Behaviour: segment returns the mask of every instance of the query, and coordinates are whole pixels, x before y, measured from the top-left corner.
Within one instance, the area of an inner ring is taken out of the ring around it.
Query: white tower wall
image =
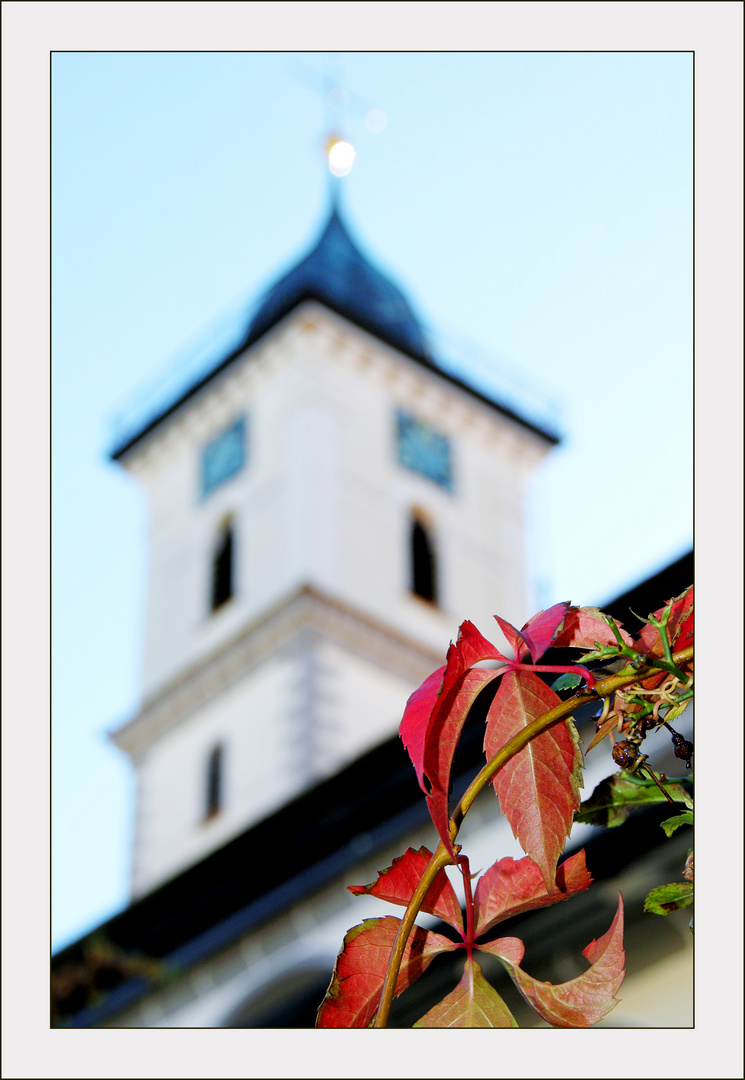
[[[124,463],[147,489],[150,513],[150,579],[143,675],[143,709],[115,737],[137,767],[139,798],[133,862],[133,889],[138,895],[186,867],[285,802],[313,781],[327,775],[394,733],[409,694],[442,660],[461,620],[471,618],[488,635],[494,633],[493,611],[508,612],[518,624],[531,613],[525,562],[524,496],[527,476],[549,448],[546,441],[484,401],[313,301],[303,304],[124,455]],[[449,441],[452,457],[452,491],[400,463],[397,456],[396,414],[402,408]],[[244,466],[202,498],[199,475],[203,448],[241,416],[247,417],[247,454]],[[438,592],[436,604],[412,593],[410,537],[414,513],[425,524],[434,549]],[[214,612],[209,608],[213,554],[221,525],[231,519],[234,545],[234,595]],[[206,770],[211,749],[219,743],[225,748],[221,813],[205,820]]]

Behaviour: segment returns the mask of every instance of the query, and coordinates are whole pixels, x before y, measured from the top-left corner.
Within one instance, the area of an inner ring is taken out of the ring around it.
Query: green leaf
[[[693,697],[687,697],[669,708],[666,712],[664,717],[666,722],[670,722],[680,716],[688,706]]]
[[[552,684],[552,689],[555,691],[570,689],[574,689],[582,683],[582,678],[579,674],[568,672],[559,676]]]
[[[693,884],[682,882],[660,886],[651,891],[645,899],[644,910],[651,913],[665,916],[676,910],[684,908],[693,903]]]
[[[628,659],[621,653],[620,648],[616,645],[602,645],[596,641],[597,648],[585,652],[579,657],[577,662],[583,664],[591,661],[600,660],[609,660],[610,662],[623,661],[624,665],[628,663]]]
[[[518,1025],[504,1001],[483,976],[480,966],[476,961],[466,962],[464,973],[456,989],[435,1006],[413,1026],[416,1028],[516,1028]]]
[[[689,810],[685,812],[667,819],[660,824],[665,833],[668,839],[676,829],[684,824],[693,825],[693,814]]]
[[[599,826],[614,827],[623,823],[628,817],[631,810],[638,807],[667,801],[661,790],[653,782],[639,781],[619,772],[607,778],[598,785],[589,799],[583,801],[575,817],[575,821]],[[684,803],[687,807],[692,808],[692,800],[679,784],[666,784],[666,789],[673,799]]]

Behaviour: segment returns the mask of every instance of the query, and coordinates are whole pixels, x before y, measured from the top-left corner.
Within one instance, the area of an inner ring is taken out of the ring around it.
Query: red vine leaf
[[[475,937],[487,932],[499,922],[526,911],[550,905],[569,898],[589,887],[593,880],[586,867],[585,852],[582,850],[566,860],[558,867],[554,884],[548,890],[539,867],[528,856],[517,861],[509,857],[498,860],[480,877],[475,892]]]
[[[693,587],[691,586],[677,597],[652,614],[659,621],[667,608],[670,612],[667,624],[667,637],[674,651],[689,647],[693,642]],[[650,624],[646,624],[633,646],[636,651],[652,657],[662,657],[664,652],[659,630]]]
[[[527,647],[520,633],[511,623],[497,615],[494,617],[513,651],[515,660],[519,662],[527,650]]]
[[[549,891],[553,886],[556,865],[572,825],[574,813],[579,808],[582,758],[576,728],[568,721],[561,721],[536,737],[497,772],[493,781],[500,805],[523,849],[539,867]],[[489,760],[517,733],[560,703],[559,697],[534,673],[509,671],[504,675],[488,714],[484,749]]]
[[[460,627],[457,641],[449,646],[446,665],[440,668],[427,678],[408,700],[400,726],[399,733],[415,768],[419,784],[426,795],[428,789],[424,782],[425,773],[432,780],[427,771],[425,761],[428,746],[431,744],[430,733],[432,726],[440,715],[452,707],[451,693],[470,669],[478,662],[489,659],[507,660],[478,630],[470,621],[465,621]],[[491,677],[497,673],[492,670]]]
[[[451,766],[461,731],[469,710],[480,690],[504,670],[485,669],[471,670],[474,665],[485,659],[504,659],[497,649],[485,639],[472,623],[465,621],[460,627],[458,640],[449,647],[446,666],[437,670],[410,696],[400,727],[400,735],[415,767],[420,786],[427,796],[428,807],[435,827],[449,852],[454,856],[449,830],[449,811],[448,806]],[[429,792],[424,779],[429,780]]]
[[[594,735],[586,750],[586,754],[592,749],[608,735],[610,731],[617,727],[618,723],[618,715],[613,713],[605,719]]]
[[[530,618],[520,631],[507,621],[498,616],[494,616],[513,650],[515,660],[519,662],[524,661],[529,653],[532,662],[536,663],[551,644],[563,622],[567,608],[567,603],[559,603],[549,609],[540,612]]]
[[[454,856],[449,830],[449,796],[451,768],[455,752],[466,717],[476,698],[484,686],[495,679],[501,671],[477,669],[466,672],[442,700],[442,707],[437,710],[433,718],[427,735],[424,757],[424,771],[432,786],[431,792],[427,797],[427,804],[432,820],[439,835],[449,852]]]
[[[670,632],[673,651],[679,651],[693,645],[693,586],[682,595],[679,612],[674,610],[668,623],[668,631]]]
[[[476,943],[475,947],[480,950],[494,955],[503,960],[508,960],[515,965],[519,965],[523,959],[525,948],[524,944],[521,939],[513,937],[505,937],[486,943]]]
[[[415,1024],[414,1028],[514,1028],[518,1026],[507,1006],[499,995],[483,976],[481,969],[476,961],[466,962],[463,976],[457,987]]]
[[[317,1015],[316,1026],[336,1028],[367,1028],[375,1016],[390,955],[401,920],[391,916],[366,920],[348,931],[337,959],[329,988]],[[407,941],[394,993],[396,997],[413,983],[428,967],[435,955],[458,948],[455,943],[444,937],[415,925]]]
[[[520,632],[523,639],[529,650],[533,663],[537,664],[540,658],[554,641],[557,635],[561,630],[569,605],[565,602],[557,604],[546,610],[541,612],[529,619]]]
[[[394,859],[391,867],[379,872],[376,882],[365,886],[348,886],[348,891],[356,895],[367,893],[383,900],[406,907],[410,900],[432,856],[429,850],[423,846],[416,850],[410,847],[403,855]],[[451,924],[462,936],[463,926],[460,904],[453,887],[444,870],[440,870],[429,889],[420,909],[436,916]]]
[[[451,643],[448,652],[448,673],[445,680],[445,687],[448,687],[448,678],[452,672],[453,681],[459,674],[473,666],[480,661],[492,659],[504,661],[508,660],[497,648],[483,636],[473,623],[467,620],[460,625],[457,643]]]
[[[623,947],[623,902],[619,893],[618,909],[610,928],[601,938],[590,943],[582,954],[591,962],[591,967],[576,979],[557,985],[535,980],[520,968],[506,951],[498,952],[499,941],[478,947],[499,956],[525,1000],[546,1020],[556,1027],[587,1027],[600,1021],[617,1003],[616,995],[624,976],[625,953]]]
[[[399,729],[400,736],[414,766],[419,784],[423,791],[427,794],[427,788],[424,782],[424,757],[427,731],[432,713],[435,707],[441,689],[446,668],[443,666],[430,675],[414,693],[409,697]]]
[[[556,648],[570,647],[592,649],[596,644],[613,646],[618,644],[612,629],[599,609],[595,607],[570,607],[567,610],[563,626],[553,643]],[[633,645],[633,640],[618,621],[614,620],[626,645]]]

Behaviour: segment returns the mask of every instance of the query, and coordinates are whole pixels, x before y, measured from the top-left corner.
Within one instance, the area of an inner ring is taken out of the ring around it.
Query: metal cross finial
[[[350,173],[355,155],[355,148],[343,133],[347,116],[352,115],[363,120],[369,131],[381,132],[387,124],[387,117],[383,111],[346,87],[344,77],[344,67],[345,57],[343,53],[326,53],[323,58],[323,72],[319,73],[308,64],[302,62],[297,66],[296,76],[304,85],[322,98],[325,130],[324,150],[328,164],[330,179],[330,192],[333,205],[337,203],[339,187],[337,180]]]

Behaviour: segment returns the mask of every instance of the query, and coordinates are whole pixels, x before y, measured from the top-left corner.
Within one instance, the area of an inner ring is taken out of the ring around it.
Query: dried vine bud
[[[684,879],[689,882],[693,882],[693,851],[691,851],[688,856],[686,861],[684,870],[682,875]]]
[[[677,740],[674,738],[674,755],[678,758],[685,761],[687,768],[691,769],[691,758],[694,750],[693,745],[690,741],[685,740],[682,736],[678,736]]]
[[[641,732],[644,735],[648,731],[658,725],[659,721],[651,714],[642,719],[640,726]]]
[[[613,748],[612,755],[614,762],[620,767],[626,769],[630,768],[636,762],[639,752],[637,746],[629,740],[624,740],[617,743]]]

